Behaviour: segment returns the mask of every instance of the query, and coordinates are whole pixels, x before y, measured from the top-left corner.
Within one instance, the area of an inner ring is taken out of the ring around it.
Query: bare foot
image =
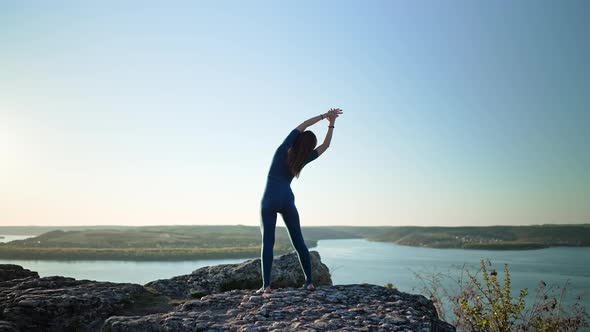
[[[308,283],[306,287],[304,283],[303,289],[304,288],[305,288],[310,291],[314,291],[315,290],[315,286],[311,283],[309,285]]]
[[[261,287],[260,288],[256,290],[256,294],[265,293],[269,293],[270,291],[270,287],[266,287],[266,289],[265,289]]]
[[[271,293],[271,287],[268,287],[264,289],[262,287],[256,291],[257,294],[264,293]]]

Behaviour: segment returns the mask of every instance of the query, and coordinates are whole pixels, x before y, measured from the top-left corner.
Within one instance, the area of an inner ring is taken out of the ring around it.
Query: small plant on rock
[[[385,284],[384,287],[390,289],[396,289],[396,287],[390,282],[389,282]]]

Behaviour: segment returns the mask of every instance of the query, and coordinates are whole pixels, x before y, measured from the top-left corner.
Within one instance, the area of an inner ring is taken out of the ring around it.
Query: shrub
[[[503,287],[500,283],[497,276],[499,274],[494,270],[488,271],[485,261],[481,260],[481,270],[483,282],[480,282],[476,276],[467,271],[469,279],[467,286],[460,290],[459,294],[452,296],[451,300],[455,303],[453,310],[456,317],[456,327],[468,331],[514,331],[518,320],[525,308],[525,298],[528,293],[528,289],[522,289],[516,298],[512,297],[510,284],[511,279],[507,263],[504,267],[505,276]],[[487,260],[487,264],[492,265]]]
[[[451,290],[444,286],[443,280],[451,276],[440,273],[434,273],[426,275],[414,272],[415,276],[422,281],[422,291],[432,299],[441,319],[445,319],[445,312],[452,312],[455,316],[453,322],[458,331],[490,331],[497,332],[520,331],[576,331],[588,326],[589,317],[582,302],[582,296],[577,296],[574,304],[566,308],[563,304],[569,282],[562,287],[548,287],[545,282],[541,281],[535,295],[533,303],[527,306],[524,300],[528,293],[528,288],[520,290],[517,296],[513,297],[511,286],[511,277],[507,263],[504,267],[504,277],[501,283],[497,270],[491,268],[491,262],[487,260],[481,260],[480,269],[475,274],[463,266],[461,270],[461,277],[457,280],[458,290]],[[445,305],[450,305],[451,311],[446,310]]]

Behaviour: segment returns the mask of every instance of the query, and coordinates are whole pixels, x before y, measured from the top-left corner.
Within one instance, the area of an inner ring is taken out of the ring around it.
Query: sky
[[[1,1],[0,6],[0,225],[260,225],[260,202],[273,153],[287,134],[303,121],[337,106],[345,111],[336,121],[332,145],[323,155],[305,167],[292,186],[302,226],[340,225],[375,226],[468,226],[590,223],[590,38],[589,1],[374,1]],[[322,143],[328,123],[323,121],[310,128]]]

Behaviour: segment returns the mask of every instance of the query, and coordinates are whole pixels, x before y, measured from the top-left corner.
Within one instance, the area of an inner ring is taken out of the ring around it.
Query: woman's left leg
[[[301,266],[305,275],[306,280],[306,284],[312,283],[313,279],[312,274],[310,254],[303,238],[300,226],[300,221],[298,211],[294,203],[290,203],[284,208],[280,212],[282,215],[286,225],[292,244],[297,252]]]
[[[262,235],[261,262],[261,268],[263,283],[263,288],[271,287],[271,275],[273,260],[273,249],[275,241],[275,231],[277,214],[273,207],[263,206],[261,210],[261,223],[260,227]]]

